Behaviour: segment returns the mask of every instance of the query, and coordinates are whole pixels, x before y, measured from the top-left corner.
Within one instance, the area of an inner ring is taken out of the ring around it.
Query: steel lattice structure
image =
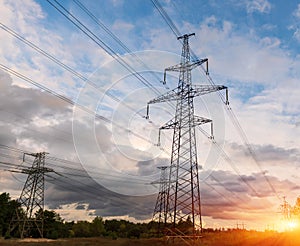
[[[193,228],[187,233],[194,235],[202,230],[201,207],[198,164],[196,142],[195,127],[199,125],[211,122],[211,120],[198,116],[194,116],[194,105],[193,101],[194,97],[199,96],[224,89],[228,88],[220,85],[192,85],[191,72],[196,67],[208,62],[208,59],[204,59],[191,61],[190,56],[189,37],[196,34],[192,33],[178,37],[178,40],[183,38],[183,44],[181,58],[181,62],[178,64],[165,69],[164,81],[166,81],[166,71],[179,72],[179,78],[178,87],[148,102],[147,109],[147,119],[148,117],[150,104],[173,101],[176,101],[176,110],[174,118],[161,127],[160,130],[167,129],[173,129],[173,137],[171,157],[167,195],[167,210],[164,219],[166,223],[171,223],[174,230],[179,228],[180,223],[189,221]]]
[[[160,234],[162,229],[162,224],[166,223],[167,202],[168,184],[169,184],[168,179],[168,166],[163,166],[159,167],[156,167],[161,170],[160,180],[155,182],[150,183],[153,184],[159,184],[159,191],[156,202],[152,219],[152,221],[157,221],[158,223],[158,234]]]
[[[11,222],[11,226],[10,231],[12,232],[16,227],[18,228],[20,237],[22,238],[30,236],[30,232],[32,229],[36,229],[40,237],[43,237],[44,207],[44,174],[47,172],[53,172],[53,170],[45,167],[45,151],[40,153],[32,154],[25,154],[35,157],[31,168],[22,169],[22,173],[28,174],[28,176],[18,201],[23,209],[24,210],[17,210]]]

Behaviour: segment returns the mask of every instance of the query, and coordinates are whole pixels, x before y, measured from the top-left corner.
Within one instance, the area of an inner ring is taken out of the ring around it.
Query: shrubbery
[[[102,221],[104,220],[100,217],[95,217],[92,222],[85,221],[71,222],[65,222],[56,211],[44,210],[44,225],[43,236],[46,238],[52,239],[74,237],[109,237],[113,239],[122,238],[136,238],[145,237],[149,238],[157,235],[156,233],[157,227],[157,223],[153,222],[147,223],[134,223],[124,220],[114,220],[116,219]],[[11,199],[8,193],[2,193],[0,196],[0,232],[2,237],[10,238],[11,237],[19,237],[18,230],[9,233],[9,224],[16,209],[23,210],[16,201]],[[38,237],[40,236],[34,228],[28,233],[33,237]],[[36,218],[42,214],[40,211],[36,213]]]

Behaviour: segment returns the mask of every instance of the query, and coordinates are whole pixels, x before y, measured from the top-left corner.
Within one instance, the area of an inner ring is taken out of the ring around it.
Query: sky
[[[106,218],[124,218],[136,221],[146,221],[151,219],[159,186],[155,183],[160,177],[158,166],[169,165],[172,135],[171,131],[162,131],[161,145],[157,146],[158,128],[174,116],[174,104],[156,104],[150,106],[150,120],[145,119],[147,101],[177,86],[178,78],[176,73],[167,73],[167,84],[162,84],[164,68],[179,63],[182,47],[170,27],[162,17],[152,1],[125,0],[81,1],[60,1],[61,7],[54,1],[27,1],[0,1],[0,150],[0,161],[11,163],[15,166],[0,165],[0,192],[9,192],[13,198],[18,198],[26,179],[25,175],[4,171],[10,168],[31,166],[33,159],[29,157],[23,161],[22,154],[14,149],[35,153],[43,151],[48,152],[46,165],[56,171],[46,175],[45,206],[56,211],[67,220],[89,220],[97,215]],[[158,1],[181,34],[196,33],[189,41],[192,52],[199,58],[208,58],[210,78],[199,68],[193,70],[192,77],[193,84],[209,84],[209,80],[228,87],[230,104],[226,107],[217,92],[194,99],[196,114],[213,120],[215,144],[206,136],[210,134],[210,126],[202,126],[202,132],[197,130],[197,142],[203,223],[205,227],[235,227],[237,223],[244,223],[246,228],[262,230],[269,228],[282,230],[284,226],[280,209],[284,197],[293,206],[300,193],[299,179],[300,95],[300,1],[243,0],[175,1]],[[4,66],[26,77],[27,81],[5,70]],[[74,101],[74,105],[58,98],[58,94]],[[56,9],[70,11],[64,15]],[[83,11],[83,7],[90,11],[90,15]]]

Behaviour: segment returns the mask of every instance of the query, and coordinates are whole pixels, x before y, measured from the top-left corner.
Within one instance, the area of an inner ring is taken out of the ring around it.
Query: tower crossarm
[[[199,125],[200,125],[212,122],[212,121],[213,120],[209,119],[203,117],[197,116],[195,114],[194,119],[194,121],[192,125],[192,127]]]
[[[173,89],[169,91],[164,94],[163,94],[156,98],[149,101],[148,104],[148,105],[151,104],[160,103],[162,102],[175,101],[177,100],[180,94],[178,92],[178,88],[174,88],[176,89]]]
[[[162,126],[161,126],[159,130],[172,129],[176,126],[177,122],[176,124],[175,118],[172,119],[167,122]]]
[[[25,168],[21,170],[21,173],[27,174],[42,173],[53,172],[55,171],[51,168],[43,167],[38,167],[40,168],[33,167],[35,168]]]
[[[227,89],[227,87],[222,85],[193,85],[192,89],[191,90],[190,96],[194,97],[203,95],[218,91],[220,90]]]
[[[208,61],[208,59],[207,58],[203,58],[205,59],[198,60],[184,64],[180,63],[169,67],[164,69],[166,70],[164,71],[173,71],[177,72],[186,71],[190,71],[198,66],[199,66],[204,63]]]
[[[188,89],[185,88],[184,90],[189,90],[189,93],[185,93],[183,94],[181,89],[177,88],[173,89],[158,97],[149,101],[147,105],[152,104],[159,103],[163,102],[176,101],[184,95],[187,97],[192,97],[204,95],[213,92],[225,89],[227,89],[227,87],[222,85],[194,85],[191,87],[190,85]]]
[[[199,169],[202,167],[198,164],[196,136],[196,126],[208,123],[211,125],[211,137],[213,140],[213,125],[212,120],[195,115],[194,102],[194,97],[200,96],[221,90],[226,89],[226,104],[228,104],[228,92],[227,87],[220,85],[194,85],[192,82],[192,69],[206,62],[206,75],[208,75],[208,59],[203,59],[191,60],[189,44],[189,37],[196,34],[192,33],[178,37],[178,39],[183,39],[182,46],[181,60],[180,63],[169,67],[164,70],[164,84],[166,81],[166,71],[172,71],[179,72],[177,87],[149,101],[147,105],[147,113],[145,118],[149,120],[149,105],[154,103],[167,102],[171,101],[176,102],[174,117],[163,125],[159,130],[157,147],[160,143],[161,130],[169,129],[173,129],[173,135],[168,182],[168,186],[161,190],[167,192],[159,192],[154,215],[159,215],[157,221],[164,221],[164,225],[165,229],[170,228],[174,231],[178,231],[181,235],[194,237],[199,235],[202,231]],[[181,222],[187,221],[186,228],[181,228]],[[159,185],[165,185],[164,182]],[[220,98],[224,101],[223,97]]]
[[[158,143],[157,145],[160,146],[161,134],[161,130],[173,129],[179,126],[178,121],[175,120],[175,117],[167,122],[161,127],[159,128]],[[204,124],[208,123],[212,123],[212,121],[213,120],[202,117],[194,115],[194,119],[191,125],[181,126],[182,128],[195,127],[195,126]]]
[[[196,116],[195,114],[194,119],[194,120],[192,124],[191,125],[191,126],[195,126],[200,125],[211,122],[213,121],[211,119],[203,118],[205,117]],[[172,119],[167,122],[161,127],[160,126],[160,130],[170,129],[174,129],[178,124],[179,123],[175,121],[175,118]],[[184,128],[185,127],[189,127],[188,125],[186,126],[180,126]]]

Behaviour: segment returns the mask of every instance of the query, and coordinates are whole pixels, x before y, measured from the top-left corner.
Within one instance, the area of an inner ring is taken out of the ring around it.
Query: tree
[[[178,223],[178,229],[185,234],[189,234],[193,232],[193,224],[189,215],[186,220],[187,221],[183,221],[182,218]]]
[[[141,227],[140,224],[132,224],[128,230],[127,237],[130,238],[140,238],[141,231]]]
[[[97,216],[97,218],[96,216],[90,225],[90,228],[91,236],[103,236],[105,234],[105,230],[103,220],[102,218]]]
[[[108,233],[110,231],[113,232],[118,232],[120,227],[121,222],[115,219],[111,219],[113,220],[106,220],[104,224],[105,225],[105,229]]]
[[[44,213],[44,237],[53,239],[69,237],[69,231],[67,227],[64,223],[62,218],[61,218],[59,214],[52,210],[45,210]]]
[[[90,223],[86,221],[78,221],[78,222],[74,224],[72,230],[74,231],[75,237],[90,237],[91,235],[90,227]]]
[[[8,236],[10,233],[9,229],[11,218],[12,220],[13,216],[17,209],[20,210],[22,209],[19,203],[15,200],[11,200],[11,199],[8,193],[4,193],[0,194],[0,230],[1,236]]]
[[[292,209],[292,213],[299,221],[300,219],[300,197],[298,197],[294,206]]]

